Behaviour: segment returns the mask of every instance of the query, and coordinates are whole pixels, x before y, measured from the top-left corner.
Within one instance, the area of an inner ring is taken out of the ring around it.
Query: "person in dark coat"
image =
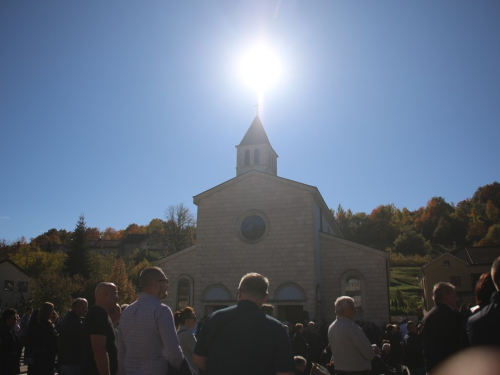
[[[307,361],[308,357],[308,345],[305,338],[304,339],[303,333],[304,329],[302,324],[301,323],[297,323],[294,328],[295,333],[292,340],[292,345],[293,351],[295,356],[300,356],[306,359]]]
[[[433,369],[445,359],[459,351],[460,347],[460,343],[462,320],[462,314],[457,310],[457,293],[454,286],[449,283],[442,282],[435,285],[433,291],[433,298],[436,305],[425,317],[422,324],[422,333],[424,348],[424,355],[426,364],[427,372],[432,372]]]
[[[409,368],[410,374],[415,375],[425,375],[425,363],[423,351],[423,345],[422,341],[417,332],[417,326],[415,322],[409,321],[407,324],[408,331],[403,341],[403,360],[404,358],[403,364]]]
[[[78,298],[73,301],[71,309],[62,320],[59,326],[59,335],[58,339],[59,347],[58,360],[60,368],[61,375],[81,374],[82,358],[82,345],[83,337],[82,320],[86,313],[88,308],[88,303],[86,299],[82,298]]]
[[[9,308],[4,311],[1,316],[0,337],[0,374],[5,375],[16,375],[20,373],[20,360],[22,347],[19,339],[14,331],[14,327],[19,319],[16,309]]]
[[[468,333],[471,346],[482,345],[489,345],[500,346],[500,257],[497,257],[493,263],[491,271],[492,278],[497,291],[492,294],[489,304],[480,311],[469,318],[467,328],[468,326]]]
[[[39,310],[38,317],[38,324],[37,347],[35,353],[35,359],[36,375],[53,375],[53,373],[57,351],[57,333],[52,322],[54,306],[51,302],[44,302]]]

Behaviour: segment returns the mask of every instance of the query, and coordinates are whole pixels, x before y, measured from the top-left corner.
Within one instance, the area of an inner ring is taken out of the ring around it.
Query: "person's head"
[[[107,282],[102,282],[98,284],[95,290],[95,305],[101,307],[107,312],[116,304],[119,298],[118,293],[117,287],[113,283]]]
[[[340,296],[335,302],[335,311],[338,316],[342,316],[350,319],[350,320],[354,321],[356,313],[354,301],[354,299],[348,296]]]
[[[185,325],[188,329],[192,329],[196,324],[196,315],[193,308],[191,307],[186,307],[176,312],[175,311],[174,317],[176,326]]]
[[[500,257],[497,257],[494,261],[492,265],[491,272],[492,278],[494,283],[497,290],[500,290]]]
[[[16,324],[19,319],[19,317],[16,310],[12,308],[9,308],[2,312],[1,319],[3,323],[7,326],[12,329]]]
[[[441,282],[434,285],[433,292],[433,296],[434,302],[446,305],[455,309],[457,308],[457,294],[455,288],[451,283]]]
[[[300,356],[294,356],[294,360],[296,368],[301,372],[304,373],[307,365],[307,361],[304,357]]]
[[[268,293],[269,282],[267,278],[257,273],[249,273],[244,275],[240,282],[238,289],[238,300],[249,300],[255,303],[260,306],[266,301]]]
[[[303,324],[299,323],[296,323],[294,327],[294,333],[302,333],[303,331]]]
[[[311,321],[308,323],[308,327],[310,331],[315,331],[316,324],[314,323],[316,322]]]
[[[395,327],[391,324],[387,324],[389,325],[386,325],[386,332],[389,334],[393,332],[394,328]]]
[[[85,316],[88,309],[88,303],[86,299],[84,298],[76,298],[72,303],[71,307],[71,311],[77,316],[81,318]]]
[[[386,354],[390,354],[391,350],[391,345],[388,343],[384,343],[382,349],[382,351]]]
[[[169,282],[162,269],[158,267],[146,267],[140,274],[140,280],[141,292],[149,294],[159,299],[165,298],[168,294],[167,290],[168,288]]]
[[[476,285],[475,293],[475,297],[477,305],[484,306],[490,303],[491,296],[496,290],[493,280],[490,273],[488,272],[482,274],[478,281]]]
[[[409,321],[408,320],[407,327],[408,332],[413,333],[417,333],[417,324],[413,321]]]
[[[25,314],[27,315],[31,315],[33,311],[33,308],[30,306],[29,305],[26,309],[26,310]]]
[[[52,322],[53,316],[54,306],[52,303],[48,302],[44,302],[41,306],[39,310],[38,316],[38,320],[39,322],[43,321],[47,321]]]
[[[372,347],[375,355],[378,356],[380,355],[380,351],[379,347],[375,344],[372,344]]]
[[[112,306],[108,313],[109,317],[110,317],[113,324],[116,325],[117,325],[120,319],[121,315],[121,309],[120,305],[116,303],[114,306]]]

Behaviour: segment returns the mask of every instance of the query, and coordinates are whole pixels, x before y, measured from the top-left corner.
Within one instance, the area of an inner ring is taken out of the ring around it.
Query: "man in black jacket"
[[[460,349],[460,340],[462,321],[462,315],[457,310],[457,293],[454,286],[449,283],[442,282],[434,285],[433,296],[436,305],[425,317],[423,321],[422,333],[424,348],[424,354],[427,370],[427,372],[432,372],[436,365],[440,364],[443,360],[455,353]]]
[[[403,364],[409,368],[410,374],[415,375],[425,375],[425,363],[423,351],[423,345],[422,341],[417,332],[417,326],[415,322],[409,321],[407,324],[408,331],[403,341],[403,353],[404,351],[403,360],[404,358]]]
[[[81,375],[82,355],[82,338],[83,334],[82,327],[82,320],[86,313],[87,312],[88,304],[87,300],[83,298],[78,298],[73,301],[71,309],[62,320],[59,326],[59,346],[58,359],[60,367],[60,371],[62,375]]]

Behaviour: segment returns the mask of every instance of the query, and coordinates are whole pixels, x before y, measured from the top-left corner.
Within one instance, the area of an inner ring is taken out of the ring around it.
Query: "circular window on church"
[[[241,221],[239,230],[242,238],[248,242],[256,242],[263,238],[267,231],[266,221],[261,215],[255,214],[251,214],[244,217]]]

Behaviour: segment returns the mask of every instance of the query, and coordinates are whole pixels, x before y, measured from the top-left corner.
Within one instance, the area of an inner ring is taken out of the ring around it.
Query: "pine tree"
[[[87,243],[87,229],[83,213],[79,218],[74,231],[72,235],[68,253],[68,257],[65,264],[67,273],[72,277],[78,274],[82,276],[86,280],[88,280],[90,273],[90,260],[89,249]]]

